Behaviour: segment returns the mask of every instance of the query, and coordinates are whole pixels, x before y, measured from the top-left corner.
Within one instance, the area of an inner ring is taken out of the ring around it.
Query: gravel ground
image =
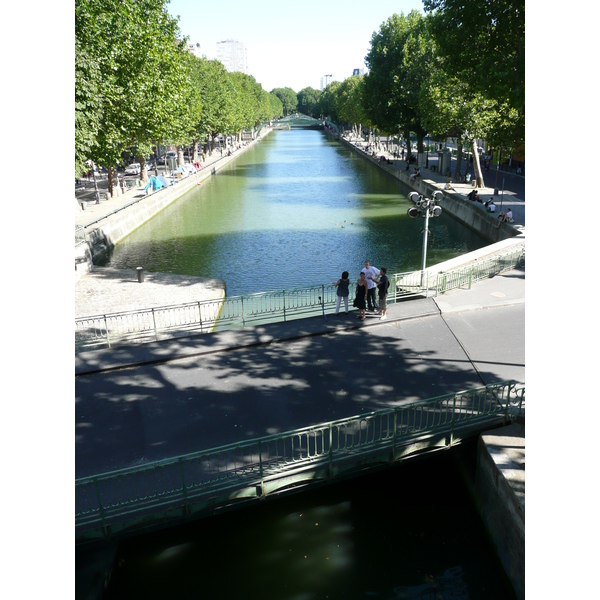
[[[225,297],[225,283],[219,279],[187,276],[174,274],[143,272],[143,282],[139,284],[136,270],[126,270],[98,267],[94,267],[92,271],[75,282],[75,317],[88,316],[177,304]]]

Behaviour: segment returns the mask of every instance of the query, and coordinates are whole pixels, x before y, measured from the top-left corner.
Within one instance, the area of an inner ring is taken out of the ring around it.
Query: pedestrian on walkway
[[[365,274],[368,290],[368,311],[374,311],[378,310],[378,306],[376,305],[375,294],[377,286],[376,280],[380,273],[380,270],[373,266],[371,266],[369,261],[364,261],[364,267],[361,272]]]
[[[387,317],[387,297],[389,286],[389,280],[386,275],[387,269],[382,267],[380,270],[380,276],[377,285],[378,290],[379,306],[379,310],[380,320],[385,320]]]
[[[335,313],[336,317],[339,313],[339,310],[342,298],[343,298],[345,307],[345,314],[348,314],[348,307],[349,285],[349,273],[345,270],[335,284],[337,288],[336,292],[337,298]]]
[[[356,286],[356,293],[355,298],[353,302],[353,306],[359,309],[359,313],[357,317],[361,320],[365,320],[365,313],[367,298],[367,293],[368,289],[367,282],[364,271],[361,271]]]
[[[504,222],[508,222],[510,223],[514,221],[513,216],[513,214],[510,208],[508,208],[506,213],[505,213],[501,211],[498,216],[498,223],[497,228],[501,228],[500,227]]]

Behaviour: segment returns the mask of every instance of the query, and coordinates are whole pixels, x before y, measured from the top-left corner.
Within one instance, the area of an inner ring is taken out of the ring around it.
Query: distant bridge
[[[294,114],[283,117],[275,121],[271,121],[272,128],[276,129],[309,128],[322,129],[324,125],[324,120],[315,118],[301,113],[294,113]],[[339,131],[336,125],[326,120],[327,124],[335,130],[339,135]],[[265,125],[264,124],[259,127],[257,135]]]

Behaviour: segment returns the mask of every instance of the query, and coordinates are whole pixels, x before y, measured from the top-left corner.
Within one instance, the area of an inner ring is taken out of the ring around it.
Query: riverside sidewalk
[[[119,210],[136,201],[147,197],[144,190],[145,182],[130,188],[119,196],[115,196],[107,200],[106,195],[108,191],[108,174],[95,174],[100,197],[100,204],[96,203],[95,189],[93,178],[80,177],[80,185],[76,187],[75,225],[81,227],[85,227],[99,219],[103,219],[115,211]],[[214,150],[211,155],[207,155],[200,173],[209,171],[228,157],[225,151],[222,157],[220,150]],[[263,128],[260,137],[247,145],[231,153],[233,157],[262,138],[269,133],[271,129]],[[163,166],[158,166],[159,175],[164,175],[165,170]],[[84,211],[80,204],[85,201],[86,207]],[[155,171],[149,170],[149,176],[153,175]],[[123,174],[119,174],[120,181]]]
[[[469,192],[477,189],[483,202],[493,199],[497,206],[496,213],[511,207],[515,225],[525,226],[525,200],[512,190],[505,189],[495,196],[496,171],[484,173],[485,188],[474,188],[471,183],[456,183],[450,178],[437,171],[438,158],[436,153],[429,153],[429,167],[436,167],[436,170],[421,168],[421,179],[430,181],[436,187],[443,190],[449,182],[451,188],[448,192],[457,194],[466,198]],[[386,166],[396,171],[406,171],[406,160],[398,160],[391,153],[382,150],[376,152],[376,157],[386,156]],[[350,144],[361,153],[367,156],[372,157],[366,150],[367,142],[361,139],[342,138],[346,143]],[[485,210],[484,205],[475,202],[472,204],[481,206],[481,210]],[[408,173],[412,173],[415,164],[411,164]],[[520,177],[515,174],[511,177]]]

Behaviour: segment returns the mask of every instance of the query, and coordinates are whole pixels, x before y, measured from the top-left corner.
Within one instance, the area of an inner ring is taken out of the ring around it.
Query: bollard
[[[143,276],[143,267],[138,267],[136,268],[138,281],[140,283],[142,283],[144,279]]]

